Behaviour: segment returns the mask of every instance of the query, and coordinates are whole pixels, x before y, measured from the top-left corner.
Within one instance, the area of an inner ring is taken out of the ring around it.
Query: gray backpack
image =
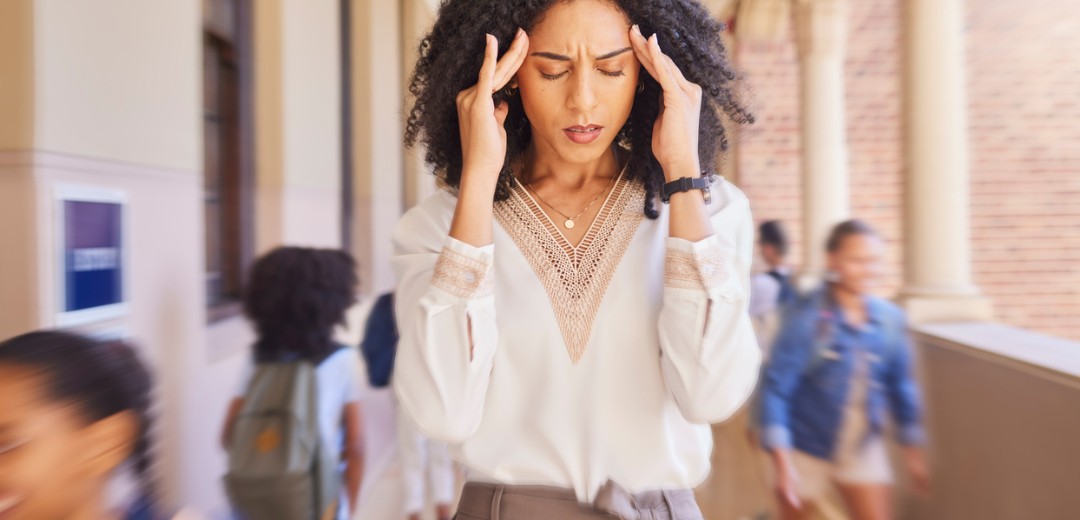
[[[318,395],[316,364],[309,361],[258,363],[246,393],[244,404],[234,423],[230,441],[228,472],[224,478],[227,494],[239,517],[245,520],[319,520],[336,518],[341,482],[338,466],[339,456],[332,448],[321,442],[318,420]]]

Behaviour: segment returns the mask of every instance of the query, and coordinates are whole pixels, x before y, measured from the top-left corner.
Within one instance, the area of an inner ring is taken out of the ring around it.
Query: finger
[[[663,57],[667,65],[667,68],[677,83],[685,90],[691,90],[697,86],[696,84],[688,80],[674,61],[670,56],[663,54]]]
[[[654,64],[654,68],[656,69],[658,76],[654,76],[661,85],[665,91],[673,91],[680,88],[668,67],[667,57],[662,52],[659,45],[657,35],[653,34],[648,40],[648,46],[649,54]]]
[[[492,86],[496,64],[497,50],[498,41],[492,34],[486,34],[486,44],[484,60],[478,76],[477,89],[482,92],[493,92]]]
[[[630,34],[630,39],[635,55],[648,72],[653,78],[657,78],[658,74],[655,67],[651,54],[649,52],[649,46],[648,42],[641,32],[639,26],[635,24],[631,29]]]
[[[510,80],[520,67],[523,62],[527,54],[528,44],[528,38],[523,30],[519,29],[511,45],[503,56],[498,61],[494,77],[495,77],[493,88],[496,90],[500,89]]]

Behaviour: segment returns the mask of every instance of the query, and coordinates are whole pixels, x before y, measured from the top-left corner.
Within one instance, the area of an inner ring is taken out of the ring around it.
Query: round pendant
[[[575,225],[574,221],[571,219],[567,219],[564,224],[564,226],[568,229],[572,229],[576,226]]]

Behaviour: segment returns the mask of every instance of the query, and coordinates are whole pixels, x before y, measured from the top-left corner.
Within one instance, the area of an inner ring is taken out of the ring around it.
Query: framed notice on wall
[[[56,189],[56,206],[58,269],[57,325],[63,327],[118,318],[127,314],[127,279],[129,267],[127,260],[128,245],[125,220],[127,216],[126,195],[121,191],[65,185]]]

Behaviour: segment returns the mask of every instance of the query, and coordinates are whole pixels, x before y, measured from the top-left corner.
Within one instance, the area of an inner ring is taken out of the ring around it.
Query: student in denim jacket
[[[760,415],[762,444],[770,453],[776,469],[776,483],[783,519],[803,519],[833,483],[838,487],[851,514],[860,520],[889,518],[892,475],[883,433],[887,415],[890,411],[899,442],[904,446],[905,462],[918,492],[928,491],[928,477],[922,447],[924,440],[919,392],[912,374],[912,359],[903,312],[894,305],[869,293],[880,268],[883,244],[876,232],[864,222],[853,220],[836,225],[827,243],[829,273],[825,287],[802,297],[788,307],[764,375]]]

